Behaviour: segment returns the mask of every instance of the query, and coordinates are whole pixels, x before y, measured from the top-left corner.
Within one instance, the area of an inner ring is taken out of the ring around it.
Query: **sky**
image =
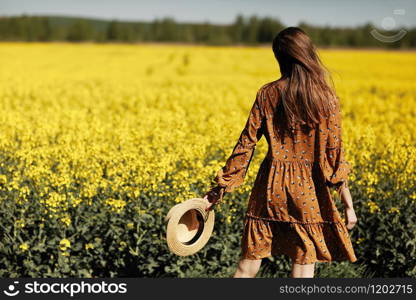
[[[228,24],[233,22],[237,14],[245,16],[257,15],[263,17],[267,16],[277,18],[288,26],[295,26],[301,21],[316,25],[343,26],[352,26],[361,25],[370,21],[376,26],[382,26],[383,22],[393,28],[404,27],[416,27],[416,0],[350,0],[346,1],[328,0],[288,0],[284,1],[276,0],[153,0],[149,1],[131,0],[0,0],[0,16],[20,15],[24,13],[28,15],[60,15],[90,17],[102,19],[111,19],[135,21],[139,20],[146,21],[151,21],[156,18],[171,17],[180,22],[208,22],[218,24]]]

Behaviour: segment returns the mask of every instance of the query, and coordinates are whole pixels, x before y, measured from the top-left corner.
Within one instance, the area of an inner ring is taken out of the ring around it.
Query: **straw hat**
[[[178,204],[172,207],[165,218],[165,221],[168,222],[166,238],[170,251],[180,256],[186,256],[194,254],[204,247],[208,241],[213,231],[215,216],[214,210],[204,211],[208,203],[209,202],[201,198],[193,198]]]

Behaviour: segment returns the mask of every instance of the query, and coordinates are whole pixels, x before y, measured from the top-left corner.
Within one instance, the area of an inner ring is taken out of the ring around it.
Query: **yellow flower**
[[[24,252],[28,250],[29,249],[29,245],[26,243],[21,243],[23,244],[19,245],[19,248]]]
[[[6,184],[7,182],[7,176],[2,174],[1,176],[0,174],[0,184]]]
[[[65,238],[61,240],[59,244],[60,249],[61,251],[65,251],[72,246],[71,245],[71,244],[69,240]]]
[[[127,223],[127,228],[132,229],[134,228],[134,223],[130,222],[131,223]]]
[[[371,200],[367,202],[367,206],[369,207],[370,213],[374,213],[380,211],[380,209],[378,205],[373,201],[371,201]]]
[[[24,228],[25,226],[26,225],[24,220],[20,219],[19,219],[15,221],[15,226],[19,228]]]
[[[66,226],[69,226],[71,224],[71,220],[69,216],[65,216],[60,219]]]
[[[127,203],[123,200],[110,198],[105,200],[106,204],[110,206],[112,211],[118,212],[118,213],[122,211],[124,208],[126,204]]]
[[[366,238],[361,237],[359,238],[358,239],[356,242],[358,244],[362,243],[365,239]]]
[[[400,209],[396,207],[392,207],[387,211],[390,213],[400,213]]]
[[[94,249],[94,244],[90,243],[86,243],[88,244],[85,244],[85,248],[86,250],[93,249]]]
[[[373,187],[367,187],[366,190],[368,194],[374,194],[375,192],[375,188]]]

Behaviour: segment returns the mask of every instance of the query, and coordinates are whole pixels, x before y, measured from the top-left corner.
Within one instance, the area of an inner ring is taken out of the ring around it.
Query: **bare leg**
[[[297,264],[292,262],[291,278],[312,278],[314,277],[314,273],[315,263],[309,264]]]
[[[252,260],[240,258],[237,268],[237,269],[233,277],[236,278],[255,278],[259,270],[261,265],[262,259],[254,260]]]

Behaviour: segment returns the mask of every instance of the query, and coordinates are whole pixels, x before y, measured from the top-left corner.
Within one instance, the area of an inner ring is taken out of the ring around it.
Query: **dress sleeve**
[[[215,187],[220,189],[221,200],[224,193],[233,191],[243,183],[245,177],[251,161],[257,143],[264,133],[264,117],[263,106],[265,94],[261,89],[259,89],[245,125],[235,146],[231,154],[223,167],[219,169],[213,181],[218,185]]]
[[[327,185],[330,187],[335,187],[338,192],[340,192],[343,186],[347,186],[348,182],[348,176],[351,170],[351,167],[349,163],[345,158],[342,136],[342,117],[338,98],[335,104],[335,108],[328,119],[328,133],[325,153],[326,152],[324,173]]]

